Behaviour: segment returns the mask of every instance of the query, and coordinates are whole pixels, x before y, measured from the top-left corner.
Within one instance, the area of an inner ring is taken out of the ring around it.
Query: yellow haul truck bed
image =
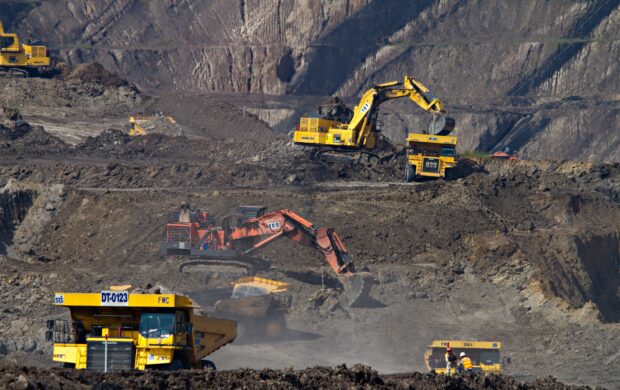
[[[410,133],[406,139],[407,157],[407,163],[405,177],[405,182],[410,182],[417,178],[423,177],[438,178],[446,176],[446,170],[456,167],[456,153],[457,137],[453,136],[445,136],[426,134]]]
[[[133,294],[126,291],[109,290],[98,293],[55,293],[54,305],[70,308],[71,320],[48,320],[46,338],[53,343],[53,360],[74,368],[108,372],[114,370],[143,369],[156,367],[174,370],[188,368],[215,367],[213,363],[202,359],[236,338],[236,321],[196,315],[191,298],[173,294]]]
[[[287,283],[258,277],[244,277],[232,283],[234,287],[231,298],[218,300],[215,305],[215,314],[221,316],[237,320],[238,328],[241,338],[251,339],[255,337],[262,339],[280,337],[286,330],[286,317],[291,306],[291,295],[285,294],[291,286]]]
[[[449,340],[434,340],[425,352],[424,357],[425,365],[429,371],[433,370],[442,374],[446,374],[446,366],[445,355],[448,344],[458,358],[461,352],[465,352],[471,359],[473,366],[473,371],[488,373],[501,373],[503,368],[500,354],[501,348],[501,342],[495,341],[471,341]],[[506,363],[511,362],[507,358]]]

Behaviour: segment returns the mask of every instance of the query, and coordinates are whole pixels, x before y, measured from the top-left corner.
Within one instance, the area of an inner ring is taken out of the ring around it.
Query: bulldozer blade
[[[344,287],[344,294],[346,302],[349,307],[361,306],[370,300],[369,294],[374,280],[372,276],[369,272],[359,272],[357,273],[349,274],[342,277],[341,281]]]

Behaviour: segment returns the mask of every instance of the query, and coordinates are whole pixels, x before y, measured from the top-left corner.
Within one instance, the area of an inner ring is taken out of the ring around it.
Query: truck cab
[[[155,368],[172,369],[214,367],[212,363],[202,359],[211,353],[234,340],[236,336],[236,323],[233,321],[196,315],[190,298],[174,294],[131,294],[127,291],[110,290],[97,293],[55,293],[54,305],[69,308],[71,320],[48,320],[46,338],[53,343],[53,361],[60,362],[67,367],[105,372],[119,370]]]
[[[407,138],[406,143],[407,161],[405,177],[405,182],[410,182],[416,179],[427,178],[445,178],[447,170],[456,167],[456,153],[457,137],[453,136],[445,136],[426,134],[410,133]]]

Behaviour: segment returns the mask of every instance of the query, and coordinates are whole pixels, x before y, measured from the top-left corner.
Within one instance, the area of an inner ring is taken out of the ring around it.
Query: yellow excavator
[[[457,122],[447,115],[443,103],[438,99],[420,82],[412,76],[406,76],[402,82],[394,81],[375,85],[364,93],[354,109],[350,120],[344,121],[331,117],[302,117],[294,132],[293,140],[295,144],[310,146],[317,148],[312,154],[313,159],[321,160],[321,156],[327,153],[340,152],[349,153],[353,152],[374,155],[373,151],[380,149],[377,122],[380,104],[389,100],[407,97],[431,115],[431,122],[429,128],[422,132],[424,136],[413,133],[408,136],[406,148],[415,147],[415,154],[407,158],[407,170],[404,178],[408,181],[420,176],[439,177],[445,176],[445,169],[454,166],[454,152],[446,158],[452,162],[443,164],[444,159],[441,155],[441,145],[446,144],[445,150],[453,152],[456,144],[456,137],[448,137]],[[429,168],[428,174],[423,170],[424,166]],[[428,157],[420,152],[428,151]],[[425,157],[434,158],[425,162]],[[393,153],[386,157],[393,158]]]
[[[6,33],[0,21],[0,76],[13,77],[27,77],[34,74],[39,74],[50,68],[51,59],[47,54],[47,46],[37,46],[26,44],[21,44],[16,34]]]

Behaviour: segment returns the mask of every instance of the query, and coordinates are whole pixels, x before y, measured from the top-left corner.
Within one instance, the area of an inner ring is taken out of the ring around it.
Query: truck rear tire
[[[216,367],[213,361],[209,360],[202,360],[202,368],[205,369],[209,369],[216,370]]]
[[[264,329],[265,333],[268,337],[273,339],[279,337],[283,335],[286,329],[286,321],[284,315],[280,314],[277,314],[266,320],[264,324]]]
[[[410,164],[407,161],[405,171],[405,182],[409,183],[413,181],[415,178],[416,171],[416,167],[415,166]]]

